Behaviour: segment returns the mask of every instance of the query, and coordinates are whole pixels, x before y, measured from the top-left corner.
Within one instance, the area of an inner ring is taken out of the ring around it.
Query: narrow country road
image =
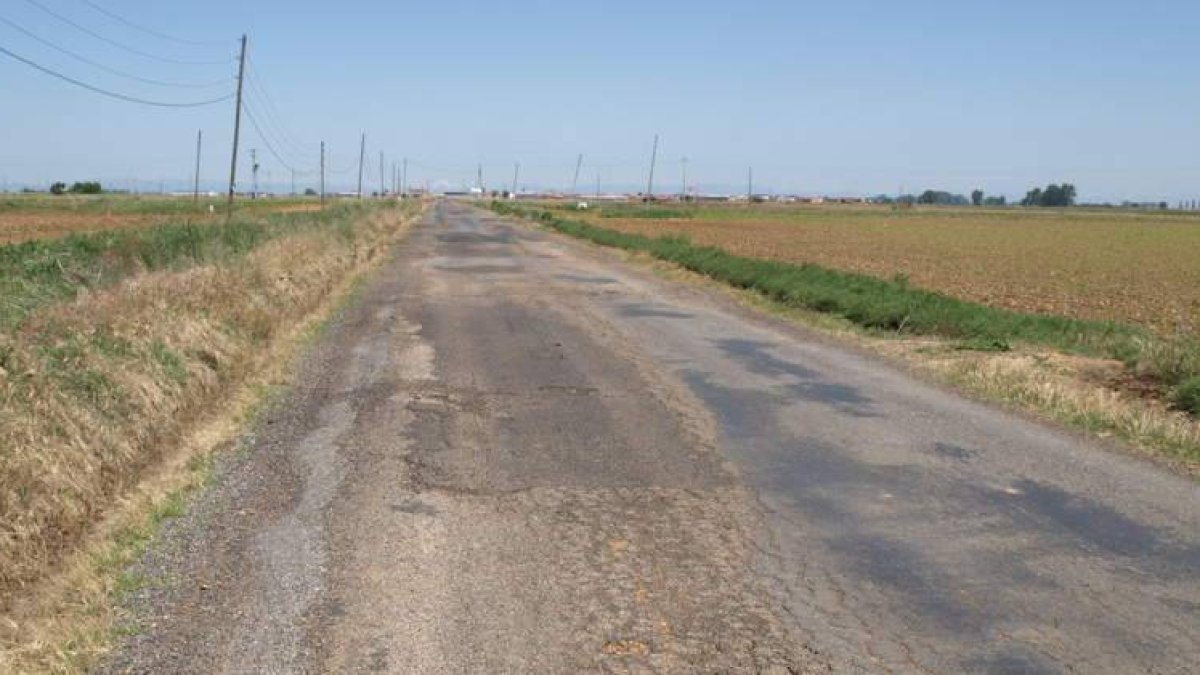
[[[314,347],[294,389],[263,421],[249,448],[226,461],[191,514],[172,525],[142,571],[161,580],[136,600],[140,628],[101,669],[111,673],[573,673],[578,672],[833,673],[1196,673],[1200,663],[1200,486],[1152,466],[930,386],[878,361],[739,308],[707,291],[671,282],[605,252],[453,202],[440,202]]]

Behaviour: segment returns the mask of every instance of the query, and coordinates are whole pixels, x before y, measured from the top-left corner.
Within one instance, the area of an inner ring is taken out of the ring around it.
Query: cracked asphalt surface
[[[1200,660],[1200,487],[1132,458],[931,386],[872,358],[735,306],[708,291],[665,281],[606,252],[459,204],[441,201],[316,344],[291,393],[267,415],[243,451],[227,459],[188,516],[172,524],[138,571],[156,580],[130,607],[140,627],[100,670],[111,673],[509,672],[1192,673]]]

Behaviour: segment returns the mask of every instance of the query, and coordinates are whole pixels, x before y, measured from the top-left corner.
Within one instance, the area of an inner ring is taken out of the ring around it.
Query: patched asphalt
[[[138,628],[100,670],[113,673],[504,672],[1190,673],[1200,654],[1200,487],[1126,455],[930,386],[871,357],[749,312],[708,291],[663,280],[609,253],[456,203],[440,202],[314,346],[291,391],[218,470],[216,483],[167,532],[138,570],[156,581],[129,606]]]

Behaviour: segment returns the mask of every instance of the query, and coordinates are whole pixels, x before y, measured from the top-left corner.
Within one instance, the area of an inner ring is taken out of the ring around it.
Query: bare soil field
[[[653,236],[679,233],[699,244],[712,245],[738,255],[814,264],[886,278],[906,277],[913,286],[1008,309],[1089,319],[1112,320],[1149,326],[1163,334],[1200,331],[1200,214],[1108,211],[945,208],[894,209],[889,207],[764,205],[758,206],[657,209],[666,217],[655,217],[655,211],[611,206],[574,214],[604,227]]]

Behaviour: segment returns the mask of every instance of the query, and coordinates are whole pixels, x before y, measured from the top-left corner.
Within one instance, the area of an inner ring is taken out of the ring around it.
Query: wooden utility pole
[[[401,188],[402,197],[407,199],[407,172],[408,160],[405,156],[402,163]]]
[[[681,202],[687,202],[687,166],[689,161],[687,157],[683,157],[681,160],[682,171],[681,188],[680,198],[681,196]]]
[[[520,166],[519,162],[515,164],[512,188],[511,195],[515,199],[517,194],[518,188],[518,182]]]
[[[379,167],[380,171],[379,173],[380,185],[380,198],[384,198],[386,191],[386,186],[384,152],[380,151],[379,157],[380,161]]]
[[[247,44],[247,37],[243,34],[241,42],[235,110],[235,121],[230,176],[228,191],[227,220],[231,218],[233,209],[235,190],[241,115]]]
[[[252,166],[252,192],[251,199],[257,199],[259,190],[258,187],[258,178],[259,164],[257,161],[256,149],[252,148],[251,150]]]
[[[320,204],[323,210],[325,202],[326,189],[325,186],[325,142],[321,140],[320,147]]]
[[[748,204],[753,204],[753,168],[749,166],[748,171],[748,190],[747,192]]]
[[[653,198],[653,183],[657,152],[659,140],[659,135],[655,134],[649,173],[646,195],[647,202]]]
[[[572,184],[571,195],[577,195],[577,187],[580,173],[583,161],[583,154],[579,154]]]
[[[202,138],[202,130],[198,130],[196,145],[196,154],[194,180],[193,202],[194,206],[198,206],[199,191],[201,158]]]
[[[483,186],[482,173],[482,165],[480,162],[477,169],[477,186],[479,187],[481,195],[483,194],[484,190]]]
[[[361,137],[360,148],[360,157],[358,177],[357,195],[360,200],[363,198],[363,175],[365,156],[365,133],[363,133]]]

